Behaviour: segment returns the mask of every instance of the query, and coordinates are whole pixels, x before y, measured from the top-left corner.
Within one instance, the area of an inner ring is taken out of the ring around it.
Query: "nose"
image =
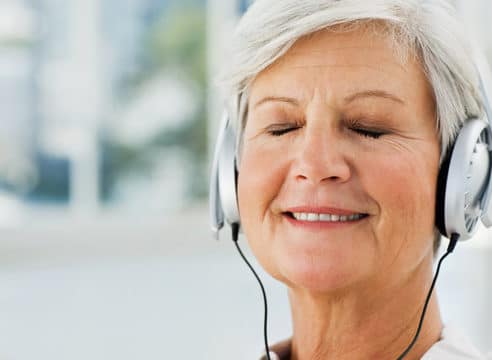
[[[306,125],[305,134],[298,149],[296,158],[293,165],[293,168],[296,180],[301,181],[308,181],[314,184],[318,184],[322,182],[337,182],[342,183],[348,180],[351,175],[351,168],[348,161],[342,134],[337,129],[320,126],[316,128],[307,126]]]

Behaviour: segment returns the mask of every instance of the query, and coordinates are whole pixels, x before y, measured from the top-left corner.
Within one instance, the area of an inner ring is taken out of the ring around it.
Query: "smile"
[[[362,214],[356,213],[347,215],[343,215],[322,213],[293,212],[290,212],[286,214],[297,221],[316,222],[341,222],[356,221],[361,219],[367,216],[367,214]]]

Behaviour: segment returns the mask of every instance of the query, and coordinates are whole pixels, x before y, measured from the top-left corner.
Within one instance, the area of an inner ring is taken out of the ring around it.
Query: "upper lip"
[[[284,213],[305,213],[324,214],[339,215],[344,216],[342,215],[362,214],[366,214],[360,211],[354,210],[345,209],[337,207],[327,206],[320,206],[322,207],[316,206],[317,207],[309,206],[293,206],[295,207],[290,207],[285,210]]]

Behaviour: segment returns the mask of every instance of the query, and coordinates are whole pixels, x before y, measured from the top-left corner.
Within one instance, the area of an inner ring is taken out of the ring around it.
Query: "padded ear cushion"
[[[448,150],[444,158],[440,168],[437,180],[436,198],[435,211],[435,218],[436,226],[441,234],[444,236],[448,236],[446,231],[445,216],[445,206],[446,190],[447,182],[449,171],[449,167],[452,153],[454,149],[455,144],[453,144]]]
[[[210,181],[209,200],[210,224],[213,233],[217,239],[220,230],[226,223],[231,224],[235,223],[239,225],[239,219],[236,190],[237,178],[237,173],[235,155],[235,133],[229,123],[229,119],[226,112],[219,129],[219,133],[215,148]]]
[[[224,130],[224,131],[224,136],[218,158],[218,178],[219,192],[222,208],[226,222],[230,224],[234,223],[239,225],[240,221],[237,200],[237,179],[236,154],[236,133],[228,121]]]

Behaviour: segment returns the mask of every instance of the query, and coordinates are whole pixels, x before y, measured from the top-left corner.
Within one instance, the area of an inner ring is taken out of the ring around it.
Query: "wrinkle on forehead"
[[[412,51],[415,47],[404,31],[400,29],[398,25],[376,20],[340,24],[299,38],[282,57],[258,74],[250,85],[249,90],[264,73],[268,73],[275,68],[274,72],[284,72],[290,70],[300,70],[308,68],[317,68],[322,69],[328,67],[348,71],[362,71],[366,70],[379,72],[379,76],[382,82],[390,81],[396,78],[404,79],[405,73],[412,72],[416,69],[421,73],[419,77],[425,82],[427,94],[434,98],[432,89],[418,51]],[[381,60],[375,63],[368,63],[366,59],[375,54]],[[364,40],[356,45],[353,44],[354,32],[358,38]],[[411,53],[414,56],[406,56]]]
[[[330,44],[329,49],[324,46],[325,39],[321,40],[307,39],[299,42],[289,51],[275,63],[270,66],[282,66],[287,62],[292,68],[315,67],[339,67],[356,66],[365,67],[373,69],[387,69],[388,66],[394,67],[399,71],[408,71],[409,59],[402,60],[393,52],[388,53],[388,47],[380,46],[346,46],[335,44]],[[368,64],[365,60],[366,55],[377,53],[383,61],[376,67]],[[346,57],[347,51],[353,54],[357,56]],[[313,43],[322,49],[319,50],[313,49]]]
[[[365,37],[368,41],[366,50],[375,51],[385,50],[385,46],[381,46],[381,41],[385,42],[387,47],[393,50],[393,60],[399,60],[397,62],[403,69],[407,65],[408,61],[417,61],[422,67],[421,55],[414,38],[411,38],[408,32],[404,31],[402,27],[397,24],[393,24],[386,21],[370,19],[340,24],[311,33],[298,39],[292,46],[286,54],[276,61],[281,63],[287,54],[294,55],[304,47],[311,41],[315,41],[319,38],[323,38],[326,33],[332,34],[341,41],[338,46],[329,50],[334,52],[351,49],[359,49],[363,50],[365,48],[350,46],[343,43],[343,38],[357,32],[364,38]],[[323,52],[319,51],[319,55],[323,56]],[[315,55],[316,51],[311,51]]]

